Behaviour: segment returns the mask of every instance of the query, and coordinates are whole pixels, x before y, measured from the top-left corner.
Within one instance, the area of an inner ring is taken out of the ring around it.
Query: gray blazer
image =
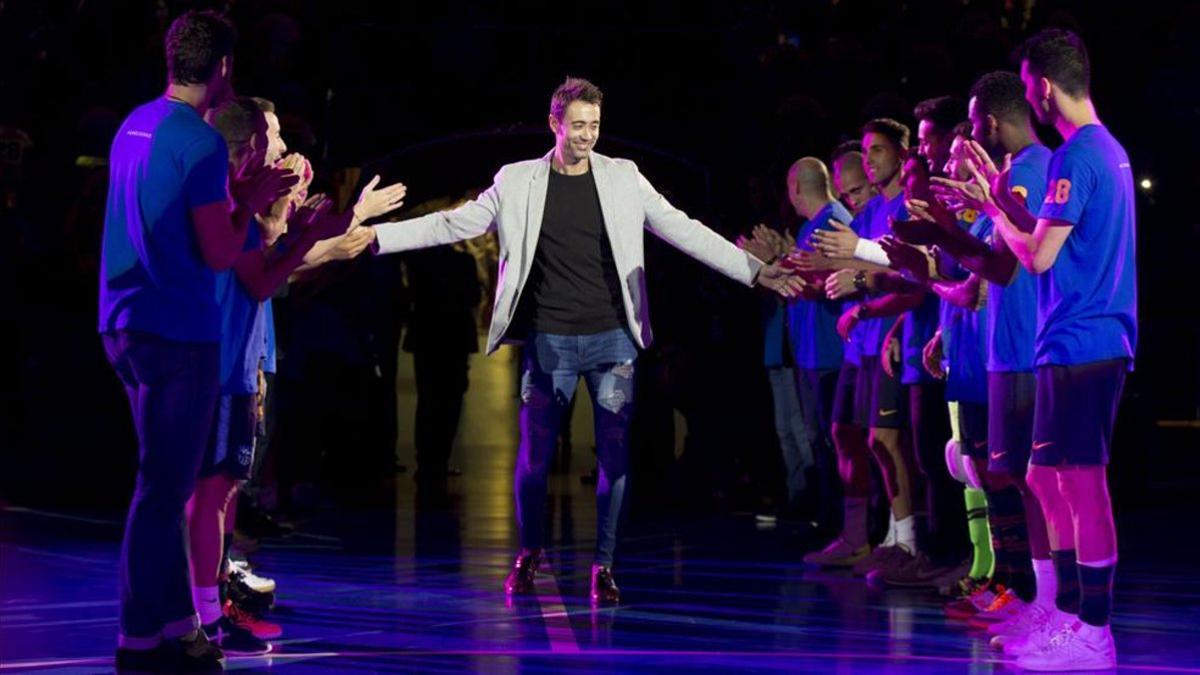
[[[544,212],[552,152],[542,158],[505,165],[496,174],[493,185],[475,199],[455,209],[408,220],[376,225],[377,253],[384,254],[441,245],[467,239],[498,230],[500,252],[497,289],[486,352],[493,353],[505,339],[533,263]],[[611,158],[592,152],[590,162],[617,271],[623,282],[621,289],[629,328],[639,347],[647,348],[652,342],[645,283],[643,227],[680,250],[742,284],[752,285],[763,263],[670,204],[639,171],[633,161]]]

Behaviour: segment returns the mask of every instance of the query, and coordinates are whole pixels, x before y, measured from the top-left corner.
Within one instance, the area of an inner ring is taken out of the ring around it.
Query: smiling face
[[[863,164],[868,179],[873,186],[880,187],[886,185],[895,177],[901,166],[902,158],[900,151],[887,136],[878,132],[866,132],[863,137],[862,142]]]
[[[281,135],[281,129],[278,117],[274,112],[265,112],[266,130],[266,162],[272,165],[279,161],[287,152],[287,147]]]
[[[567,163],[575,163],[587,160],[599,137],[601,113],[599,105],[579,100],[571,102],[563,112],[561,121],[552,114],[549,118],[550,127],[556,138],[556,146],[560,157]]]

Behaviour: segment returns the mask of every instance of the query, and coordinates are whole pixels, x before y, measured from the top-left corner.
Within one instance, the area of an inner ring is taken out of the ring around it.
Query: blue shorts
[[[988,468],[990,472],[1018,476],[1024,476],[1029,464],[1033,439],[1035,404],[1037,396],[1037,381],[1034,372],[994,372],[988,374],[989,409],[988,414],[989,459]]]
[[[250,477],[253,464],[257,425],[257,408],[254,394],[222,394],[219,400],[205,456],[199,475],[206,478],[218,475],[224,475],[237,480],[246,480]]]
[[[1037,388],[1031,461],[1034,465],[1050,467],[1075,466],[1103,466],[1109,463],[1114,426],[1129,362],[1125,358],[1068,366],[1039,366],[1036,376]]]

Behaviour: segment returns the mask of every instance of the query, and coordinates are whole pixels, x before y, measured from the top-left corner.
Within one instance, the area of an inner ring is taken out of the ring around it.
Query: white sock
[[[1036,592],[1034,603],[1046,608],[1054,607],[1057,591],[1057,580],[1052,559],[1035,559],[1032,562],[1036,586]]]
[[[845,497],[844,502],[844,514],[843,539],[854,548],[859,548],[867,544],[867,498]]]
[[[895,546],[896,542],[896,519],[893,511],[889,510],[889,525],[886,536],[879,546],[882,547],[886,547]]]
[[[219,596],[219,591],[217,586],[204,587],[192,586],[192,595],[195,608],[200,617],[201,625],[208,625],[220,619],[222,615]]]
[[[909,516],[895,521],[896,529],[896,544],[910,554],[915,554],[917,550],[915,528],[916,521],[914,515]]]

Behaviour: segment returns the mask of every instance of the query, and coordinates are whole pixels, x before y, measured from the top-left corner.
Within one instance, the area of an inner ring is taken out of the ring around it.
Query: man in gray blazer
[[[556,138],[555,148],[540,159],[506,165],[495,175],[494,184],[476,199],[453,210],[374,226],[376,253],[390,253],[446,244],[497,230],[500,248],[497,290],[487,346],[489,355],[504,341],[523,341],[521,435],[514,485],[521,548],[505,586],[508,595],[531,594],[543,551],[543,517],[547,491],[547,474],[564,411],[583,376],[594,404],[598,468],[597,493],[597,542],[590,589],[594,603],[616,603],[620,597],[611,569],[625,498],[635,357],[652,342],[645,283],[643,232],[644,228],[714,269],[749,286],[760,284],[790,298],[801,292],[804,282],[774,261],[760,261],[668,203],[629,160],[611,158],[592,152],[599,135],[602,92],[584,79],[568,78],[553,94],[548,122]]]

